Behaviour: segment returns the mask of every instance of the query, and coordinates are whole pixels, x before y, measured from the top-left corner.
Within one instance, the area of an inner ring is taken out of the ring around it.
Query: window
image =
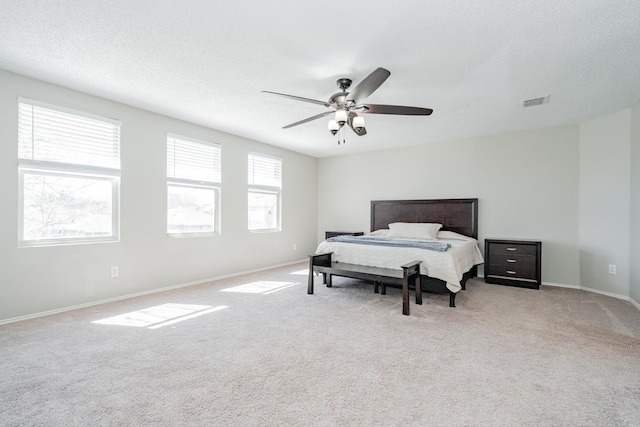
[[[23,246],[52,245],[104,241],[117,241],[119,237],[120,128],[121,122],[21,98],[18,101],[19,126],[18,131],[18,167],[20,187],[19,220],[19,243]]]
[[[277,158],[267,156],[253,153],[249,153],[248,160],[248,229],[251,231],[275,231],[280,229],[280,199],[282,183],[281,170],[282,172],[282,160]]]
[[[168,206],[167,233],[171,236],[189,236],[218,234],[218,224],[221,178],[221,146],[216,144],[168,134],[167,139],[167,194]]]

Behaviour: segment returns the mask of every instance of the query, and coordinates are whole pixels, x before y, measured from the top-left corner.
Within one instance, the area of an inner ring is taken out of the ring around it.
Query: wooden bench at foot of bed
[[[322,273],[327,287],[332,287],[332,276],[334,275],[364,280],[373,281],[375,288],[375,292],[378,292],[378,285],[382,283],[383,295],[385,292],[385,284],[398,285],[402,286],[403,300],[403,307],[402,312],[405,316],[410,314],[409,303],[409,283],[413,281],[416,294],[416,304],[422,304],[422,291],[420,283],[420,279],[419,268],[421,261],[415,261],[401,266],[402,270],[374,267],[352,264],[333,262],[331,253],[317,255],[310,255],[309,267],[308,290],[308,294],[313,294],[314,278],[314,272]]]

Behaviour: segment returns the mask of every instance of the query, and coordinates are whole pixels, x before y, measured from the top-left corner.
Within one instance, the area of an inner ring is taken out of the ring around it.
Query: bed
[[[418,282],[422,291],[438,293],[449,293],[450,307],[455,307],[455,297],[460,290],[464,289],[469,278],[476,276],[478,265],[484,262],[478,246],[478,199],[436,199],[434,200],[396,200],[371,202],[371,232],[362,237],[374,240],[380,238],[396,238],[398,234],[395,228],[391,233],[388,228],[400,227],[395,223],[400,223],[409,230],[425,227],[429,224],[442,224],[441,229],[437,231],[437,241],[450,245],[446,251],[430,250],[412,247],[406,248],[379,246],[375,244],[356,244],[352,242],[356,237],[344,238],[338,237],[321,242],[316,251],[316,255],[330,254],[335,266],[342,264],[366,266],[388,269],[401,270],[402,265],[411,262],[420,261]],[[324,274],[331,274],[331,269],[325,264],[322,270]],[[310,272],[314,271],[313,258],[310,264]],[[350,276],[342,271],[338,275]],[[391,286],[398,284],[390,281]],[[401,235],[402,240],[408,236]]]

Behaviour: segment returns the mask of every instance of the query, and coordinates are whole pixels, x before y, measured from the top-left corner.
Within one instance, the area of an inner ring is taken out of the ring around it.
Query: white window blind
[[[169,178],[212,183],[221,183],[221,146],[207,142],[188,139],[169,134],[167,138],[167,177]]]
[[[21,98],[19,102],[19,145],[18,150],[20,159],[32,162],[47,162],[105,168],[120,170],[120,122],[118,121],[69,110]]]
[[[282,160],[277,158],[267,156],[253,153],[249,153],[248,160],[248,182],[250,187],[271,187],[280,189],[282,186]]]

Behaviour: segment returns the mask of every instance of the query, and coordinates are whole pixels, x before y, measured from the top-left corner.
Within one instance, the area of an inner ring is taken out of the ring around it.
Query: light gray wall
[[[579,125],[566,126],[490,136],[353,155],[320,159],[318,185],[318,236],[320,240],[325,230],[340,229],[369,231],[370,200],[398,199],[479,198],[479,236],[482,248],[485,237],[538,239],[543,242],[543,282],[576,286],[580,285],[579,214]],[[366,144],[365,137],[352,142]]]
[[[580,125],[580,208],[579,212],[580,236],[580,268],[581,286],[618,295],[629,296],[630,230],[630,186],[631,110],[626,110],[616,114],[588,121]],[[616,275],[609,273],[609,265],[616,265]]]
[[[0,70],[0,321],[121,296],[303,260],[315,250],[317,223],[317,159],[109,101]],[[17,248],[18,225],[17,120],[17,100],[20,96],[116,119],[122,120],[121,242],[111,243],[23,248]],[[168,132],[222,144],[222,163],[221,236],[186,238],[166,238],[166,136]],[[275,233],[248,233],[247,228],[246,164],[249,150],[277,156],[283,158],[283,182],[282,231]],[[118,265],[120,277],[111,279],[109,268]]]
[[[640,102],[638,102],[632,110],[631,139],[631,195],[630,234],[631,238],[630,259],[630,296],[640,307]]]

